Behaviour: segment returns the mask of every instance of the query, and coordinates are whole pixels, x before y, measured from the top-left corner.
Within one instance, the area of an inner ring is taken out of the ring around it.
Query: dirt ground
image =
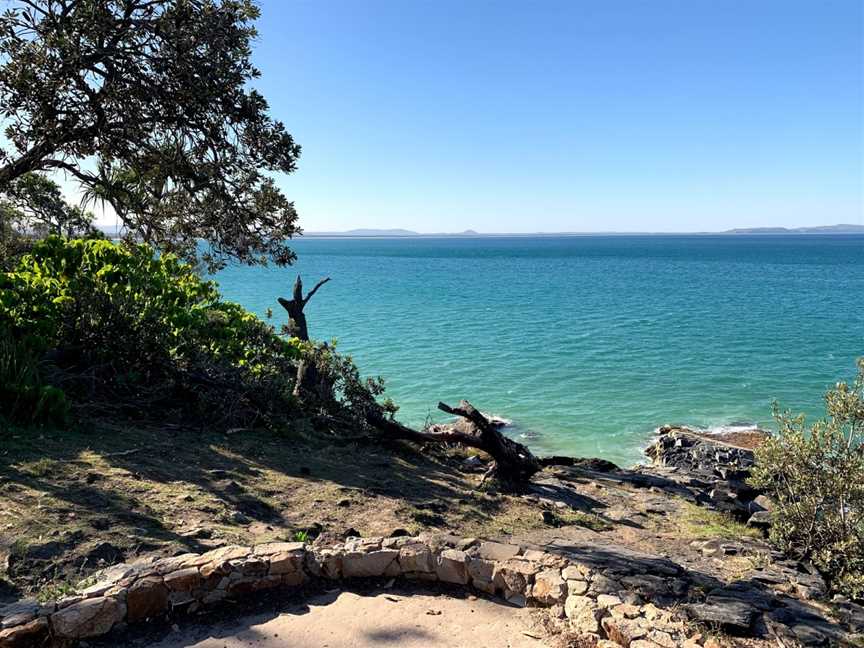
[[[146,555],[172,555],[184,551],[202,551],[227,544],[247,545],[282,540],[340,540],[347,535],[388,535],[400,529],[413,533],[426,529],[441,529],[467,536],[508,536],[545,526],[536,505],[524,499],[478,489],[479,475],[459,469],[467,455],[437,448],[424,451],[406,444],[360,445],[327,438],[327,431],[309,429],[299,422],[296,430],[284,435],[247,430],[231,434],[175,428],[168,424],[156,429],[133,424],[94,427],[86,430],[30,432],[0,429],[0,604],[28,595],[47,600],[61,596],[100,567]],[[604,524],[589,512],[563,516],[561,522],[598,528]]]
[[[515,608],[480,598],[456,598],[439,594],[411,593],[396,590],[366,594],[344,591],[321,594],[310,599],[304,604],[296,604],[279,613],[256,614],[217,624],[199,624],[179,629],[162,640],[148,644],[152,648],[379,648],[385,646],[408,648],[474,648],[481,646],[492,648],[542,648],[545,644],[538,630],[533,629],[532,610]]]

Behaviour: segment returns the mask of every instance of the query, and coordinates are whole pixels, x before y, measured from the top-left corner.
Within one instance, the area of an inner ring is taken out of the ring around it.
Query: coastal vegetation
[[[786,551],[806,557],[830,578],[835,589],[856,598],[864,597],[864,358],[858,362],[858,375],[853,383],[840,382],[825,395],[827,417],[808,426],[803,415],[795,416],[774,406],[778,432],[766,440],[756,451],[757,462],[752,477],[753,485],[769,493],[774,503],[770,536],[776,545]]]

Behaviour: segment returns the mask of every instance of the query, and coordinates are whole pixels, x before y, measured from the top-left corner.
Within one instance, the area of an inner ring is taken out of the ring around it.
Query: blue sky
[[[864,206],[864,129],[862,113],[862,7],[860,0],[823,1],[623,0],[521,2],[320,0],[306,2],[264,0],[254,58],[263,75],[256,84],[303,148],[299,171],[279,183],[296,202],[306,231],[361,227],[402,227],[423,231],[695,231],[744,226],[861,223]]]

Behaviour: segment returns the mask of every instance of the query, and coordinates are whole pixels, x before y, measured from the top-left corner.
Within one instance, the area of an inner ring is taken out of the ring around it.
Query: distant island
[[[864,234],[864,225],[848,224],[791,228],[777,227],[738,228],[719,232],[558,232],[510,233],[480,233],[470,229],[456,233],[422,233],[405,229],[379,229],[365,228],[334,232],[305,232],[303,236],[310,237],[419,237],[543,237],[568,236],[665,235],[685,234],[696,235],[784,234],[794,235],[799,234]]]
[[[864,233],[864,226],[852,224],[838,224],[836,225],[791,228],[775,227],[749,228],[741,228],[729,230],[723,233],[734,234],[817,234],[821,233],[836,234],[855,234]]]

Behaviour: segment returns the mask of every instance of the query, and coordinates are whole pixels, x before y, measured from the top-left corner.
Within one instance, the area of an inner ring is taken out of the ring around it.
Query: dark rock
[[[388,537],[407,537],[411,535],[410,532],[405,529],[401,528],[397,528],[390,532]]]
[[[763,510],[754,512],[747,520],[747,525],[755,528],[768,529],[771,525],[771,512]]]
[[[766,611],[779,606],[780,604],[776,597],[771,594],[745,582],[737,582],[725,587],[716,589],[709,592],[706,603],[710,605],[721,604],[725,602],[737,602],[746,604],[762,611]]]
[[[343,539],[350,537],[358,537],[356,538],[362,537],[360,532],[353,528],[354,527],[350,527],[345,530],[340,534]]]
[[[684,609],[691,618],[702,623],[719,625],[727,630],[739,633],[749,631],[758,611],[747,603],[731,600],[719,599],[709,604],[693,604],[685,605]]]

